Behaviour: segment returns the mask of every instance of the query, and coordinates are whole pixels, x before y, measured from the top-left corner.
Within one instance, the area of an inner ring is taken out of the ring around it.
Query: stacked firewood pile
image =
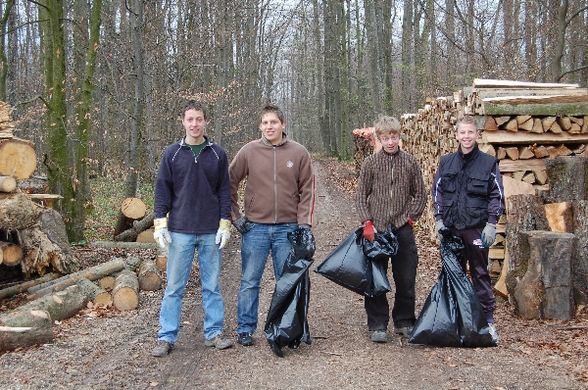
[[[562,190],[552,188],[555,181],[559,182],[562,175],[569,181],[588,175],[580,163],[570,164],[578,169],[577,173],[561,169],[561,164],[552,161],[567,157],[584,161],[588,155],[586,148],[588,141],[588,90],[575,84],[532,83],[513,81],[476,79],[472,86],[456,92],[451,96],[428,100],[423,108],[416,113],[402,115],[401,119],[404,135],[404,149],[419,159],[427,188],[431,188],[440,155],[455,151],[457,147],[454,132],[456,121],[464,115],[474,115],[482,136],[479,142],[481,150],[496,157],[503,177],[507,209],[513,207],[515,212],[521,208],[507,199],[522,194],[537,196],[541,201],[541,212],[561,221],[536,228],[554,230],[552,226],[563,225],[571,232],[571,214],[574,221],[586,211],[579,203],[570,207],[560,205],[586,198],[586,185],[581,192],[578,186],[570,185],[580,194],[568,199],[560,194]],[[523,275],[527,265],[509,264],[509,241],[514,244],[516,232],[507,230],[507,214],[499,220],[497,239],[490,251],[490,266],[494,278],[498,278],[497,291],[506,296],[514,292],[514,285]],[[432,208],[428,207],[418,224],[420,228],[424,228],[430,237],[435,237]],[[577,270],[584,266],[586,259],[575,260]],[[583,234],[580,228],[573,231],[579,237]],[[509,279],[511,287],[506,286]],[[565,217],[568,223],[562,221]]]
[[[85,307],[113,307],[121,311],[133,310],[139,305],[139,290],[152,291],[159,290],[162,285],[162,271],[161,265],[152,260],[142,260],[137,257],[130,256],[125,259],[119,258],[76,272],[62,276],[52,273],[40,278],[22,283],[0,290],[0,299],[26,292],[29,302],[11,311],[0,314],[0,352],[51,341],[53,335],[52,328],[53,323],[73,316]]]

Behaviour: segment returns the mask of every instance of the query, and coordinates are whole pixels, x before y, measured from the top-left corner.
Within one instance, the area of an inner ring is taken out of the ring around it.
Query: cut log
[[[566,131],[570,130],[572,126],[572,123],[569,117],[565,116],[563,117],[559,117],[557,118],[557,122],[562,131]]]
[[[519,194],[506,197],[507,222],[506,229],[506,250],[509,255],[510,268],[506,280],[507,287],[510,295],[512,295],[516,286],[527,270],[527,264],[530,249],[527,238],[522,233],[532,230],[549,230],[548,224],[540,197],[535,195],[525,194]]]
[[[136,242],[138,242],[155,243],[154,234],[154,229],[149,229],[142,231],[137,237]]]
[[[566,133],[557,134],[549,133],[543,133],[539,134],[524,132],[517,132],[515,133],[503,131],[499,131],[495,132],[483,132],[481,138],[481,143],[492,143],[496,148],[497,144],[523,144],[528,145],[536,143],[539,144],[557,144],[568,143],[573,144],[588,143],[588,134],[573,135]]]
[[[137,273],[142,263],[142,259],[138,257],[134,256],[128,256],[125,260],[125,268],[133,272]]]
[[[145,204],[142,200],[138,198],[131,197],[123,200],[121,207],[121,211],[124,216],[130,219],[136,220],[145,217],[146,213],[146,209],[147,209]]]
[[[586,150],[586,145],[584,144],[580,144],[582,145],[578,145],[572,149],[573,154],[580,155],[580,154],[584,154]]]
[[[534,154],[537,159],[541,159],[549,156],[549,154],[546,147],[541,145],[537,146],[538,145],[533,145],[530,147]]]
[[[572,283],[574,298],[577,305],[588,305],[588,200],[572,201],[573,209],[573,217],[574,233],[577,238],[575,252],[572,265],[573,272]]]
[[[555,134],[561,134],[563,131],[558,122],[556,120],[547,131]]]
[[[586,188],[588,188],[588,159],[583,157],[572,156],[570,157],[561,157],[546,160],[546,165],[548,180],[550,187],[546,201],[549,203],[557,203],[575,200],[586,200]]]
[[[580,125],[576,123],[572,123],[571,128],[567,131],[571,134],[581,134],[581,125]]]
[[[548,179],[547,171],[545,170],[537,170],[533,172],[535,172],[535,176],[537,180],[537,182],[541,185],[543,185],[547,183]]]
[[[56,194],[36,193],[29,195],[32,200],[41,205],[48,208],[56,208],[56,206],[63,198],[63,196]]]
[[[139,301],[139,297],[138,293],[139,285],[137,275],[133,272],[129,270],[122,270],[115,279],[115,285],[112,292],[113,302],[114,306],[121,311],[127,311],[137,308]]]
[[[24,229],[20,231],[21,244],[24,254],[21,264],[21,268],[25,275],[40,274],[56,271],[63,274],[70,273],[79,270],[79,264],[70,247],[62,217],[58,212],[52,209],[44,209],[36,224],[29,228]]]
[[[517,132],[518,130],[518,124],[516,119],[511,119],[504,127],[504,129],[510,132]]]
[[[111,291],[113,289],[114,285],[115,277],[111,275],[110,275],[102,277],[98,281],[98,285],[103,289],[107,291]]]
[[[526,172],[527,171],[516,171],[512,173],[512,178],[515,180],[522,181],[522,179],[524,176]]]
[[[10,139],[0,139],[0,175],[5,176],[12,176],[18,180],[27,179],[33,174],[36,168],[36,153],[33,144],[27,141],[15,138]]]
[[[27,195],[22,193],[14,193],[5,198],[0,199],[0,229],[9,231],[12,230],[21,230],[33,226],[37,221],[43,209],[43,208],[31,201]]]
[[[137,274],[138,276],[139,286],[141,290],[150,291],[155,291],[161,289],[162,284],[162,280],[161,275],[155,264],[155,262],[151,260],[143,260]]]
[[[533,118],[529,115],[519,115],[517,116],[516,117],[517,122],[520,128],[522,124],[523,124]]]
[[[14,177],[10,176],[0,176],[0,192],[10,193],[15,191],[17,185],[16,184],[16,180]]]
[[[29,194],[42,193],[47,193],[49,189],[48,184],[48,180],[46,176],[34,175],[27,179],[21,180],[18,183],[18,188],[22,191]]]
[[[115,237],[115,241],[135,241],[140,233],[153,226],[154,213],[150,213],[142,219],[137,221],[133,221],[131,228],[126,230]]]
[[[588,116],[584,116],[583,119],[583,123],[581,131],[581,134],[585,134],[588,133]]]
[[[25,348],[34,345],[44,344],[51,342],[53,338],[52,325],[52,319],[47,311],[39,310],[31,310],[27,311],[21,311],[4,313],[0,317],[0,352],[10,351],[19,348]]]
[[[519,130],[530,131],[534,128],[533,127],[534,122],[532,118],[531,118],[526,121],[527,122],[519,123],[518,129],[519,127]]]
[[[557,147],[553,147],[547,148],[548,153],[550,158],[554,158],[562,156],[568,156],[572,155],[572,151],[564,145],[562,144]]]
[[[167,257],[165,254],[161,254],[157,256],[155,262],[157,269],[162,273],[164,273],[166,270],[167,261]]]
[[[530,172],[526,172],[523,176],[521,180],[524,182],[531,184],[533,184],[536,182],[535,175],[532,171]]]
[[[523,160],[527,160],[535,157],[533,152],[529,146],[519,147],[519,159]]]
[[[0,299],[1,299],[25,292],[30,288],[39,284],[59,278],[60,275],[57,273],[50,273],[43,276],[33,280],[31,280],[8,287],[4,289],[0,290]]]
[[[518,160],[519,158],[519,151],[517,147],[507,147],[509,148],[505,148],[506,154],[509,159],[514,160]]]
[[[508,251],[505,250],[505,256],[502,265],[500,276],[498,280],[494,286],[494,290],[496,293],[504,298],[508,298],[509,296],[508,290],[506,286],[506,277],[508,273],[509,267],[509,260]]]
[[[542,231],[528,231],[527,235],[530,248],[527,270],[521,280],[517,285],[514,292],[515,309],[520,316],[525,319],[548,319],[569,320],[573,318],[575,311],[572,295],[571,264],[576,239],[573,234]]]
[[[499,160],[504,160],[506,157],[506,149],[503,147],[499,147],[497,151],[496,159],[497,158]]]
[[[2,253],[2,259],[0,263],[9,266],[14,266],[19,265],[23,257],[23,252],[20,246],[12,243],[4,242],[0,241],[0,250]]]
[[[533,125],[530,131],[533,133],[543,133],[543,127],[541,119],[537,118],[534,118],[533,121]]]
[[[125,268],[125,262],[120,259],[115,259],[110,261],[82,270],[72,274],[66,275],[58,279],[48,282],[47,285],[36,286],[30,289],[31,294],[29,298],[33,299],[65,289],[65,288],[76,284],[83,279],[96,280],[119,271]]]
[[[484,131],[497,131],[498,129],[498,125],[496,121],[493,117],[487,116],[489,117],[485,117],[485,122],[483,126]]]
[[[38,299],[32,301],[14,310],[46,310],[54,321],[60,321],[70,317],[78,313],[81,309],[85,307],[89,299],[77,284],[76,284],[54,294],[44,296]]]
[[[561,202],[559,203],[550,203],[544,205],[546,217],[551,231],[556,232],[566,232],[571,233],[574,231],[573,222],[573,213],[572,204],[569,202]]]
[[[100,287],[94,283],[87,279],[82,279],[76,284],[79,285],[85,295],[88,296],[90,301],[92,301],[95,307],[103,307],[111,305],[113,301],[111,294]]]
[[[500,127],[506,123],[508,123],[510,120],[511,119],[510,116],[500,116],[494,118],[498,127]]]
[[[483,99],[483,108],[480,113],[483,115],[520,115],[547,116],[568,115],[573,116],[582,115],[588,111],[588,102],[572,102],[554,103],[546,101],[526,104],[521,101],[514,102],[512,98],[510,103],[504,100],[500,102],[496,101],[488,101],[488,99]],[[586,98],[581,96],[576,97],[569,98]]]
[[[548,117],[543,118],[542,123],[543,132],[547,132],[556,121],[557,119],[557,117],[550,116]]]

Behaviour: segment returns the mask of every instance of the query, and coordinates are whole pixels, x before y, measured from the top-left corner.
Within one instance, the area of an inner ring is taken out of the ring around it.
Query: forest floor
[[[508,302],[499,301],[497,305],[497,326],[501,339],[498,348],[437,348],[411,345],[389,331],[390,340],[386,345],[369,342],[362,297],[342,288],[312,271],[310,275],[312,285],[308,319],[313,340],[311,345],[302,344],[298,350],[285,349],[285,358],[278,358],[271,352],[260,328],[255,335],[256,344],[250,348],[237,345],[221,352],[203,345],[201,294],[195,268],[184,299],[182,328],[175,350],[164,359],[149,356],[156,340],[159,307],[163,291],[141,292],[139,309],[121,314],[113,309],[85,310],[75,317],[57,324],[54,343],[6,353],[0,356],[0,389],[183,389],[460,389],[586,389],[588,385],[588,308],[579,308],[576,319],[568,322],[552,321],[527,321],[517,318]],[[317,180],[317,221],[314,229],[317,247],[312,270],[359,224],[354,212],[353,191],[355,177],[353,167],[330,159],[316,158],[315,165]],[[222,286],[226,304],[226,335],[235,338],[236,301],[240,272],[239,236],[236,232],[224,254]],[[417,278],[417,315],[437,277],[440,263],[437,247],[426,237],[421,236],[416,230],[420,260]],[[77,248],[77,255],[85,265],[93,265],[127,253],[120,250]],[[262,285],[259,328],[263,326],[273,290],[273,272],[267,268]],[[21,296],[0,303],[0,312],[18,304]],[[153,250],[134,252],[145,257],[156,257]]]

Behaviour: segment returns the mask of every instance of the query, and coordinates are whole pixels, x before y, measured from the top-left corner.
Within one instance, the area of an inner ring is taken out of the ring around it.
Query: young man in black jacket
[[[488,269],[488,258],[489,248],[495,240],[497,222],[504,209],[503,187],[497,160],[493,157],[480,151],[477,144],[479,133],[473,117],[466,116],[457,123],[456,138],[459,144],[458,151],[441,157],[432,192],[436,229],[439,235],[442,230],[448,229],[456,236],[460,237],[464,243],[464,259],[469,265],[473,285],[484,311],[494,341],[499,342],[494,322],[495,299]],[[461,264],[465,270],[467,264]]]

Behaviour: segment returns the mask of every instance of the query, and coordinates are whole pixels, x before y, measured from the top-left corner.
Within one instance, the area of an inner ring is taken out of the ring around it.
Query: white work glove
[[[435,223],[435,227],[437,235],[437,239],[440,241],[442,241],[443,236],[442,231],[446,230],[447,229],[442,220],[437,220]]]
[[[230,238],[230,228],[231,222],[227,219],[220,219],[219,224],[219,228],[216,234],[215,244],[219,245],[219,249],[223,249],[226,244]]]
[[[156,242],[157,242],[161,249],[167,252],[169,245],[172,240],[169,232],[167,228],[167,218],[163,217],[165,218],[160,218],[154,219],[154,233],[153,235]]]

